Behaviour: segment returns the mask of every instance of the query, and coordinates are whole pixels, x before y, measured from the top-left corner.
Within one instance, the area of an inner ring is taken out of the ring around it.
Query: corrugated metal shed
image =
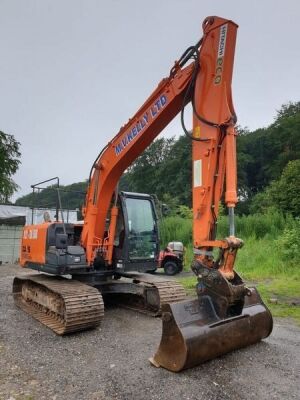
[[[0,225],[0,262],[5,263],[15,263],[19,260],[20,238],[21,240],[22,230],[23,226],[18,225],[12,226],[14,225]]]
[[[26,219],[26,224],[31,224],[31,223],[35,224],[44,222],[44,213],[47,211],[54,222],[56,213],[56,209],[46,208],[35,208],[33,209],[29,207],[18,206],[10,205],[0,205],[0,222],[6,220],[14,218],[22,218],[22,217]],[[65,222],[77,222],[77,214],[78,210],[73,210],[63,209],[63,215]],[[58,218],[61,219],[61,211],[58,212]]]

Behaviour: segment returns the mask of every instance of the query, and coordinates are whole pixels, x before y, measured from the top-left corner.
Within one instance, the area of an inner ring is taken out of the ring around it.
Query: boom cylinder
[[[237,197],[237,173],[236,150],[236,133],[234,128],[232,125],[227,127],[226,132],[226,185],[225,200],[227,207],[231,208],[235,207],[238,200]]]
[[[234,212],[234,207],[229,207],[228,209],[229,225],[229,235],[231,236],[235,236],[235,229]]]

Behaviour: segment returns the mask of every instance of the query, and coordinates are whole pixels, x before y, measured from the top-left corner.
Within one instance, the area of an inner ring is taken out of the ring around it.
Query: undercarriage
[[[161,309],[164,304],[185,300],[185,289],[177,282],[147,274],[135,273],[125,273],[114,277],[114,279],[93,272],[82,275],[76,275],[74,279],[41,274],[29,275],[15,278],[13,285],[13,294],[16,305],[59,335],[70,333],[95,327],[99,325],[104,316],[104,302],[115,304],[155,316],[161,315]]]

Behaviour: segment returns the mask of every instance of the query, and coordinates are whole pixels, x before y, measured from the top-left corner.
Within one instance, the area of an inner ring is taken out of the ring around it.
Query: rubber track
[[[148,307],[146,303],[144,309],[139,308],[138,306],[134,307],[127,306],[125,305],[126,308],[131,308],[138,311],[155,316],[161,316],[161,308],[163,304],[178,302],[186,300],[186,293],[184,287],[176,281],[163,279],[161,281],[156,278],[151,279],[150,275],[145,280],[142,278],[135,278],[133,282],[143,284],[146,286],[156,288],[158,292],[159,296],[159,309],[154,311],[151,307]]]
[[[157,310],[157,314],[161,315],[161,307],[163,304],[177,302],[181,301],[186,299],[186,295],[185,290],[182,285],[176,282],[172,281],[166,281],[164,282],[153,282],[153,286],[157,289],[159,293],[160,303],[160,307],[158,311]]]
[[[104,305],[102,297],[98,290],[94,288],[77,281],[54,277],[41,274],[39,275],[32,275],[21,277],[15,277],[13,285],[13,293],[15,304],[27,313],[51,329],[59,335],[62,335],[95,327],[99,325],[104,315]],[[29,282],[46,292],[48,291],[60,297],[64,305],[64,315],[62,316],[31,300],[25,300],[22,296],[22,286],[25,282]]]

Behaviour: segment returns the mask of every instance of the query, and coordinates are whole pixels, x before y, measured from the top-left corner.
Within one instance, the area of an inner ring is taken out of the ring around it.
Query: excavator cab
[[[118,199],[117,204],[119,211],[117,220],[113,254],[113,263],[116,268],[125,271],[152,272],[156,270],[158,264],[159,250],[159,244],[158,221],[153,197],[148,194],[133,193],[121,191],[118,195]]]

